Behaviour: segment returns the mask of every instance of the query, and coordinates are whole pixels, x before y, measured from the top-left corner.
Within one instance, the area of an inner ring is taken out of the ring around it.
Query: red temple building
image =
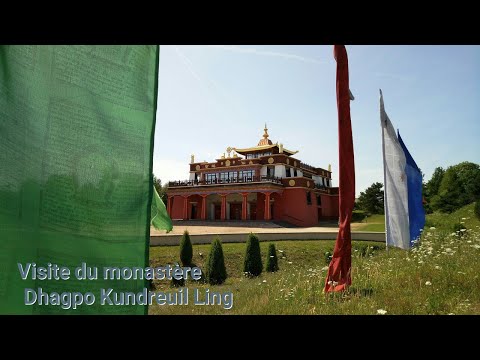
[[[338,187],[332,187],[330,164],[328,170],[307,165],[294,156],[299,152],[285,149],[282,144],[274,143],[269,139],[268,129],[265,125],[263,137],[256,146],[248,148],[227,148],[227,154],[213,162],[195,162],[193,154],[191,158],[189,180],[169,182],[167,210],[173,220],[239,220],[284,221],[299,226],[316,226],[319,221],[338,219]]]

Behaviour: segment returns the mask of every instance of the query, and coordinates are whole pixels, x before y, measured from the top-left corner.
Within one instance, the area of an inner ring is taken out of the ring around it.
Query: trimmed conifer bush
[[[185,285],[185,280],[182,276],[182,278],[178,280],[173,277],[172,278],[170,282],[170,286],[173,287],[184,287]],[[177,263],[172,267],[179,266],[181,266]]]
[[[188,267],[191,266],[193,255],[193,250],[189,235],[188,230],[185,230],[182,237],[180,244],[180,258],[181,262],[184,267]]]
[[[269,244],[268,252],[267,256],[266,269],[267,272],[275,272],[279,270],[277,257],[275,245],[271,243],[272,244]]]
[[[218,236],[213,240],[207,262],[206,271],[205,275],[208,283],[212,285],[216,285],[224,283],[227,277],[227,274],[224,259],[223,251],[221,242]]]
[[[246,253],[244,263],[244,274],[249,277],[253,277],[257,276],[261,274],[263,269],[263,263],[262,265],[260,246],[258,237],[254,234],[250,232],[247,242]]]

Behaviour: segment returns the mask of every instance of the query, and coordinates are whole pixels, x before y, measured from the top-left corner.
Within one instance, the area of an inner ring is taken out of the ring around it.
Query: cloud
[[[235,46],[219,45],[207,45],[207,47],[225,50],[233,52],[266,56],[277,57],[291,60],[295,60],[309,63],[324,64],[328,61],[319,60],[314,58],[302,56],[294,54],[287,53],[281,52],[265,51],[254,48],[248,48]]]

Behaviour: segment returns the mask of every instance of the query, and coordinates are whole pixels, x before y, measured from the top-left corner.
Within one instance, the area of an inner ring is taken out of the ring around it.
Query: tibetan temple
[[[319,221],[338,219],[338,187],[332,187],[330,164],[328,170],[311,166],[303,163],[295,156],[298,152],[285,149],[282,144],[274,143],[269,139],[268,129],[265,124],[264,134],[257,146],[246,148],[226,148],[227,154],[213,162],[195,162],[194,155],[191,156],[189,180],[169,182],[167,210],[173,220],[188,220],[192,219],[217,221],[226,220],[241,220],[284,221],[299,226],[316,226]]]

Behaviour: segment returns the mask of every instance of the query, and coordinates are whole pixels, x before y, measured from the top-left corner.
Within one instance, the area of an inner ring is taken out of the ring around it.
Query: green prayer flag
[[[166,208],[164,203],[159,196],[154,186],[153,190],[153,194],[151,214],[151,224],[158,230],[166,230],[167,233],[171,231],[173,227],[171,219],[167,212]]]
[[[0,46],[0,314],[146,314],[147,305],[110,305],[108,300],[101,306],[101,290],[114,289],[109,299],[114,301],[116,292],[139,292],[148,285],[146,280],[104,279],[104,267],[144,267],[148,265],[148,251],[153,181],[152,177],[153,145],[157,99],[159,46],[37,46]],[[43,267],[51,270],[57,265],[70,268],[69,280],[42,280],[34,270]],[[92,305],[82,304],[74,310],[68,303],[68,293],[94,294],[95,300]],[[96,280],[78,279],[75,275],[77,266],[82,276],[82,264],[98,271]],[[39,296],[45,294],[64,294],[59,305],[55,296]],[[38,296],[33,305],[24,305],[33,301],[34,293]]]

